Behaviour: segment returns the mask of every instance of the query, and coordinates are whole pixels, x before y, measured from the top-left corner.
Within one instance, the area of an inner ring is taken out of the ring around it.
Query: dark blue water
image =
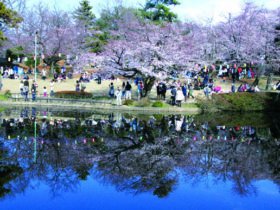
[[[235,195],[232,191],[232,183],[228,182],[224,183],[214,184],[210,175],[208,185],[202,184],[194,186],[185,182],[181,177],[180,183],[177,189],[166,198],[160,199],[148,193],[143,193],[135,196],[128,193],[120,192],[116,191],[115,187],[111,186],[107,186],[90,177],[87,181],[78,183],[75,192],[64,192],[62,195],[52,198],[49,186],[37,180],[29,183],[35,187],[30,187],[23,193],[18,194],[12,198],[7,198],[1,202],[2,209],[279,209],[279,188],[270,181],[264,180],[256,181],[253,183],[258,189],[257,195],[242,197]]]
[[[25,108],[25,112],[19,109],[19,113],[14,110],[2,112],[1,118],[0,141],[0,209],[7,209],[279,209],[280,172],[279,159],[280,145],[279,118],[276,114],[269,115],[269,121],[257,114],[258,123],[253,125],[252,113],[243,120],[241,116],[231,117],[232,123],[226,124],[228,115],[217,117],[206,115],[191,116],[187,115],[176,116],[142,115],[131,115],[119,113],[114,115],[105,113],[101,114],[82,113],[68,114],[61,111],[62,115],[56,116],[56,112],[48,112]]]

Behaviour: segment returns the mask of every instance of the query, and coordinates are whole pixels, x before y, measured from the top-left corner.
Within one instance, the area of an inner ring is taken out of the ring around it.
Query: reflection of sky
[[[182,176],[179,181],[179,186],[165,198],[160,199],[150,193],[144,193],[135,196],[124,192],[117,192],[114,186],[104,186],[96,181],[92,177],[88,177],[88,181],[80,182],[80,189],[76,192],[65,192],[60,196],[52,199],[49,191],[49,187],[42,183],[34,189],[29,189],[23,194],[17,194],[15,198],[10,198],[0,202],[1,209],[170,209],[256,209],[277,209],[279,202],[279,194],[277,186],[270,181],[264,180],[254,182],[254,185],[257,186],[257,196],[240,197],[232,192],[232,183],[229,182],[225,183],[221,182],[214,184],[210,175],[207,187],[202,183],[194,185],[185,182]],[[36,186],[37,181],[33,181],[31,184]]]

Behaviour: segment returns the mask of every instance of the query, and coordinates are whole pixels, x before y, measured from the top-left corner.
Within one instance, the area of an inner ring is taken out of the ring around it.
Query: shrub
[[[198,97],[196,98],[197,102],[197,106],[203,111],[213,111],[217,109],[218,108],[215,102],[214,101],[214,100],[205,99],[200,97]]]
[[[199,107],[204,111],[220,110],[243,111],[250,111],[273,110],[279,110],[280,100],[278,103],[275,99],[277,94],[269,92],[261,93],[237,92],[239,93],[235,93],[213,94],[212,96],[212,100],[207,100],[199,98],[197,100]]]
[[[155,114],[153,115],[156,120],[163,120],[161,119],[165,116],[162,114]]]
[[[54,93],[54,97],[59,98],[64,98],[62,97],[67,98],[91,98],[94,96],[91,93],[78,91],[59,91]]]
[[[4,96],[8,98],[9,97],[11,97],[11,94],[10,90],[6,90],[4,94]]]
[[[143,98],[138,101],[137,102],[135,106],[138,107],[146,107],[150,106],[151,102],[148,98]]]
[[[159,101],[157,101],[153,103],[152,107],[163,107],[163,102]]]
[[[91,98],[94,100],[109,100],[112,99],[107,96],[95,96]]]
[[[2,95],[0,95],[0,101],[6,100],[8,98],[6,96]]]
[[[133,100],[129,99],[127,99],[123,101],[123,105],[129,105],[127,106],[133,105]]]
[[[134,118],[132,114],[126,113],[123,114],[123,115],[125,119],[133,119]],[[128,98],[128,100],[129,100],[129,99]]]

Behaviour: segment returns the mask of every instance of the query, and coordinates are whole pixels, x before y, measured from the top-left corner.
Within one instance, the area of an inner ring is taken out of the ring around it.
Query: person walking
[[[189,91],[188,95],[189,99],[191,96],[194,100],[194,96],[192,95],[193,91],[193,86],[191,82],[189,85]]]
[[[127,80],[126,88],[125,86],[126,94],[126,99],[131,99],[131,86],[129,82]]]
[[[122,92],[120,88],[121,87],[118,87],[116,93],[115,91],[116,100],[116,104],[117,106],[121,106],[122,104],[122,100],[121,102],[122,96]]]

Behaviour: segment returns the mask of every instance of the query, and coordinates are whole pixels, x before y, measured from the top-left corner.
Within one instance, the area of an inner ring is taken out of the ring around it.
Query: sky
[[[238,14],[241,9],[242,2],[245,0],[178,0],[182,4],[171,9],[178,15],[178,16],[181,21],[188,20],[193,20],[199,22],[204,22],[208,18],[214,18],[214,22],[218,22],[222,20],[225,14],[232,13],[232,15]],[[120,1],[122,1],[124,5],[129,6],[138,7],[145,4],[146,0],[89,0],[90,4],[93,6],[93,10],[97,17],[100,13],[101,8],[108,6],[116,5]],[[57,7],[62,8],[68,10],[75,8],[79,5],[79,0],[42,0],[50,5],[54,5]],[[280,0],[255,0],[254,2],[258,5],[263,6],[269,9],[275,9],[280,7]],[[40,0],[33,0],[32,3]]]

